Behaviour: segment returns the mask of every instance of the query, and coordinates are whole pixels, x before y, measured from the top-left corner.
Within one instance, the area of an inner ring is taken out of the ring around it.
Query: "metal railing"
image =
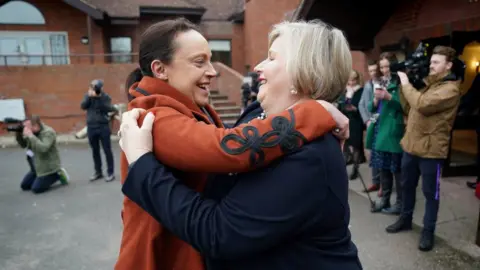
[[[0,66],[32,66],[55,65],[84,64],[93,64],[106,63],[110,64],[133,63],[138,62],[138,53],[108,53],[104,54],[68,54],[64,55],[56,54],[18,54],[0,55]]]

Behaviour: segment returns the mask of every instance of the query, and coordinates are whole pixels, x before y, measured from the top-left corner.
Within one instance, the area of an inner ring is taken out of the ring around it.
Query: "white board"
[[[3,122],[5,118],[14,118],[20,120],[25,120],[26,117],[25,112],[24,102],[23,99],[0,99],[0,122]]]

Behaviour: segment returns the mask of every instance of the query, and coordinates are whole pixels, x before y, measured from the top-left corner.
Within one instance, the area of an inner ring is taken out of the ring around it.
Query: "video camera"
[[[409,80],[413,87],[419,90],[425,87],[423,79],[429,75],[430,69],[430,58],[427,51],[428,44],[420,43],[414,52],[404,62],[396,63],[392,63],[390,66],[390,70],[393,74],[399,71],[404,72],[407,74]],[[451,71],[456,77],[456,80],[461,80],[463,81],[465,73],[466,66],[464,62],[457,57],[451,62],[453,63]]]
[[[24,127],[23,122],[24,121],[13,118],[5,118],[3,122],[8,125],[5,128],[3,128],[9,132],[23,132]]]
[[[410,82],[415,89],[420,89],[426,86],[422,80],[429,75],[429,70],[430,62],[427,51],[428,44],[425,46],[422,42],[419,45],[409,58],[408,58],[403,62],[391,63],[390,67],[390,71],[394,73],[401,71],[406,73]]]

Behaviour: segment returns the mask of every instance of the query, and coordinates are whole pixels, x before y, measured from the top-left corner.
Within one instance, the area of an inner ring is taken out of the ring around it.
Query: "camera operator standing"
[[[88,91],[81,103],[81,108],[87,111],[87,131],[89,143],[92,150],[95,172],[90,181],[98,180],[103,178],[102,167],[102,162],[100,154],[100,140],[106,157],[107,165],[107,176],[104,180],[108,182],[115,180],[114,171],[114,163],[110,138],[111,132],[109,124],[110,121],[109,112],[117,111],[111,103],[111,99],[109,95],[103,91],[103,80],[93,80],[90,84]]]
[[[420,175],[422,179],[422,188],[426,201],[424,220],[424,226],[418,248],[422,251],[430,251],[434,245],[434,234],[439,206],[439,190],[441,171],[444,161],[447,157],[451,132],[461,95],[459,88],[460,80],[457,75],[451,72],[456,53],[452,47],[438,46],[433,49],[433,54],[430,60],[430,73],[424,80],[426,85],[423,89],[417,90],[411,84],[406,74],[402,72],[397,72],[401,82],[405,110],[408,114],[406,132],[401,142],[404,152],[402,160],[403,206],[400,218],[393,224],[386,228],[387,233],[395,233],[412,228],[412,217],[414,209],[416,190]]]
[[[30,171],[25,176],[21,184],[22,190],[30,190],[34,193],[41,193],[46,191],[58,180],[64,185],[68,184],[68,176],[65,169],[61,168],[61,164],[58,150],[56,146],[56,133],[52,128],[42,123],[38,116],[32,116],[30,120],[25,120],[22,125],[16,132],[16,140],[22,148],[27,148],[27,160],[30,166]]]

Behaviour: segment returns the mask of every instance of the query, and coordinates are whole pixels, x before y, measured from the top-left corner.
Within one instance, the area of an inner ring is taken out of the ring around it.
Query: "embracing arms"
[[[273,160],[287,153],[298,150],[303,144],[328,132],[335,128],[336,124],[328,111],[316,101],[308,101],[276,115],[272,115],[264,120],[255,119],[248,124],[244,124],[232,129],[226,129],[200,122],[177,109],[171,99],[167,97],[157,97],[155,106],[149,110],[155,114],[152,132],[153,136],[153,151],[156,157],[166,165],[185,171],[204,172],[240,172],[249,171],[267,164]],[[128,142],[134,140],[126,138],[122,137],[122,141]],[[139,124],[143,122],[145,114],[140,117]],[[138,123],[128,123],[129,127]],[[130,119],[125,116],[121,119]]]

